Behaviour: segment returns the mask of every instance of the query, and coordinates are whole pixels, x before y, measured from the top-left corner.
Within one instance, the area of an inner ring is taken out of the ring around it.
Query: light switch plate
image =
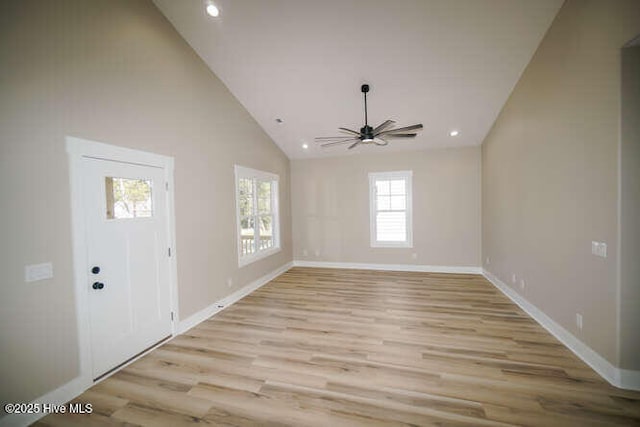
[[[25,282],[32,282],[42,280],[49,279],[53,277],[53,270],[52,263],[48,262],[49,263],[44,263],[25,266]]]

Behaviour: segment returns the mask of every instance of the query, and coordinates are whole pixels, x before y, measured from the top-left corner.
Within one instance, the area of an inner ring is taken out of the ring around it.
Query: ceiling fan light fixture
[[[366,124],[365,125],[365,126],[360,129],[360,140],[364,143],[370,143],[374,141],[374,131],[372,127]],[[365,92],[364,89],[363,92]],[[367,85],[362,85],[365,86]]]
[[[450,131],[449,135],[453,137],[457,136],[459,135],[459,131],[457,130],[454,130]]]
[[[218,8],[212,3],[211,2],[207,2],[206,5],[206,10],[207,14],[213,17],[218,17],[220,12]]]

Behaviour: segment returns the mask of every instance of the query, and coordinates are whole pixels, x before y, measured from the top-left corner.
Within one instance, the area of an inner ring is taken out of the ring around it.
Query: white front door
[[[165,173],[164,168],[83,157],[82,162],[82,198],[86,235],[87,284],[89,324],[91,340],[92,374],[94,379],[110,371],[151,346],[171,335],[171,308],[167,222],[168,210],[165,183]]]

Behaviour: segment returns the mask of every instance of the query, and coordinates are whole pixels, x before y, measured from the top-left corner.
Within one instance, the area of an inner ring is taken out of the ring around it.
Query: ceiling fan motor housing
[[[360,129],[360,140],[364,142],[364,141],[368,142],[373,141],[374,137],[373,130],[372,126],[366,125]]]

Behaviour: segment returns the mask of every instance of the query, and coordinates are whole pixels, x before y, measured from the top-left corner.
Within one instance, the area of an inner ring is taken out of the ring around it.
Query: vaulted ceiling
[[[179,32],[287,155],[291,158],[331,156],[373,151],[415,150],[436,147],[472,146],[481,144],[561,5],[561,0],[213,0],[221,15],[215,18],[205,14],[205,0],[153,0]],[[388,147],[362,146],[348,152],[345,146],[321,149],[313,137],[339,135],[338,126],[358,130],[364,123],[361,83],[369,83],[369,123],[375,125],[389,118],[397,121],[398,126],[422,123],[426,126],[415,140],[395,140]],[[458,137],[449,136],[451,130],[460,130]]]

